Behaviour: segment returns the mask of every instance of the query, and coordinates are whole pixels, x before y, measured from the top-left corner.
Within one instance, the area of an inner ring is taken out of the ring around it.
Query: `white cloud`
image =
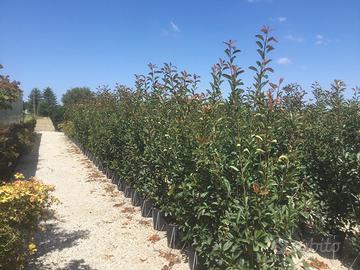
[[[283,22],[287,21],[287,17],[283,16],[278,16],[280,17],[270,17],[269,20],[273,22],[283,23]],[[257,0],[252,0],[255,1]],[[263,2],[265,2],[264,0]]]
[[[181,31],[179,27],[172,21],[170,21],[170,23],[171,29],[175,32],[180,32]]]
[[[287,34],[289,35],[285,36],[285,40],[286,38],[287,40],[300,43],[304,41],[304,38],[301,36],[296,36],[291,34]]]
[[[323,35],[319,34],[318,33],[315,37],[315,45],[327,45],[329,41],[330,40],[325,39],[325,37]]]
[[[282,65],[286,65],[291,64],[291,60],[290,59],[286,57],[281,57],[283,58],[279,58],[277,61],[277,64]]]

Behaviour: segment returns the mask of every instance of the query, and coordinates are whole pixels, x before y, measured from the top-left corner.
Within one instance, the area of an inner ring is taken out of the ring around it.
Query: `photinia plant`
[[[150,63],[148,75],[135,75],[135,89],[118,85],[114,91],[104,88],[86,103],[78,104],[66,110],[66,130],[99,157],[125,181],[164,212],[169,223],[176,223],[184,233],[184,238],[199,252],[209,269],[291,269],[295,250],[292,246],[292,237],[296,229],[325,233],[343,232],[356,237],[354,227],[359,224],[359,138],[360,122],[358,93],[349,101],[342,96],[345,86],[341,81],[335,81],[329,91],[322,90],[318,83],[314,85],[314,103],[304,102],[305,91],[297,84],[283,85],[283,78],[275,83],[271,82],[272,67],[269,56],[277,41],[266,26],[255,36],[259,59],[248,69],[254,73],[254,83],[246,88],[241,77],[245,70],[238,65],[239,50],[234,41],[225,42],[225,58],[220,60],[211,69],[212,82],[206,92],[198,91],[199,76],[178,70],[172,63],[166,63],[160,68]],[[230,91],[227,99],[222,95],[227,87]]]

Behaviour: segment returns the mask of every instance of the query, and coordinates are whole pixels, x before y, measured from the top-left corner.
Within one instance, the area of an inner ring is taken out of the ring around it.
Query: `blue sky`
[[[276,82],[281,76],[287,83],[294,82],[300,83],[305,89],[309,89],[312,82],[317,81],[327,87],[333,79],[343,79],[350,88],[360,84],[360,0],[224,0],[172,1],[166,0],[140,1],[60,0],[56,1],[44,0],[0,0],[1,7],[0,24],[1,33],[0,50],[0,63],[5,67],[1,72],[9,75],[14,79],[20,81],[26,97],[32,88],[52,87],[59,98],[68,88],[78,86],[87,86],[94,89],[99,85],[115,86],[116,82],[132,86],[134,73],[147,73],[147,64],[151,62],[158,65],[170,61],[178,67],[200,75],[202,79],[201,88],[206,88],[210,79],[209,69],[223,54],[223,41],[230,39],[237,40],[237,45],[242,51],[238,63],[245,68],[253,64],[257,59],[254,36],[262,25],[268,25],[274,29],[273,35],[280,41],[272,55],[274,72],[272,79]],[[247,71],[244,78],[246,84],[251,85],[251,71]]]

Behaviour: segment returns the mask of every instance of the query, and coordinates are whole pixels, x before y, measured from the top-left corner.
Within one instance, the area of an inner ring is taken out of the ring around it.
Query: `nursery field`
[[[1,0],[0,26],[2,38],[0,44],[0,270],[360,270],[360,0],[302,1],[270,0],[151,1],[139,0],[45,1]]]
[[[212,67],[212,81],[207,91],[198,90],[199,76],[179,70],[173,64],[165,64],[161,68],[149,63],[149,74],[136,76],[135,89],[120,85],[113,90],[104,87],[91,97],[66,108],[65,119],[62,128],[66,134],[80,145],[122,188],[151,204],[167,225],[175,228],[181,243],[186,243],[190,251],[196,252],[198,263],[196,269],[294,269],[294,258],[299,253],[294,241],[310,239],[321,242],[331,238],[331,255],[343,258],[359,253],[360,169],[360,113],[359,88],[353,88],[353,97],[345,98],[346,84],[336,79],[327,90],[315,82],[311,88],[312,100],[305,100],[305,91],[297,84],[283,85],[282,79],[275,83],[269,79],[272,72],[270,55],[276,41],[265,26],[256,37],[258,60],[248,70],[254,74],[254,84],[244,86],[241,76],[245,70],[238,63],[239,51],[232,40],[225,43],[225,57]],[[304,261],[304,266],[319,269],[327,266],[315,261]],[[223,89],[229,89],[229,97],[223,96]]]
[[[160,67],[149,63],[148,73],[135,75],[134,88],[119,84],[113,89],[104,86],[93,92],[87,87],[70,88],[64,95],[60,106],[50,87],[41,90],[34,88],[29,97],[33,115],[48,116],[20,120],[0,129],[0,168],[4,182],[0,183],[0,269],[133,269],[190,270],[341,269],[360,269],[360,87],[349,89],[342,80],[334,80],[327,89],[315,82],[307,93],[298,83],[284,83],[283,79],[273,82],[271,54],[278,42],[267,26],[255,36],[257,58],[252,66],[244,68],[239,60],[241,53],[233,40],[225,42],[224,56],[211,68],[211,83],[203,90],[198,75],[180,70],[170,62]],[[11,110],[11,104],[22,95],[18,81],[10,81],[9,76],[0,76],[0,110]],[[243,72],[252,74],[252,83],[243,79]]]

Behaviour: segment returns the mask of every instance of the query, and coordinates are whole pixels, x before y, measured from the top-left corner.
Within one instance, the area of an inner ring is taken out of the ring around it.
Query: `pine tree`
[[[52,111],[53,111],[57,104],[56,97],[54,93],[50,87],[48,87],[44,89],[42,95],[42,100],[39,106],[39,114],[43,116],[50,116]]]
[[[39,106],[42,99],[42,95],[41,91],[37,88],[34,88],[30,93],[29,97],[28,98],[28,103],[29,105],[28,110],[34,114],[34,115],[38,115],[39,113]]]

